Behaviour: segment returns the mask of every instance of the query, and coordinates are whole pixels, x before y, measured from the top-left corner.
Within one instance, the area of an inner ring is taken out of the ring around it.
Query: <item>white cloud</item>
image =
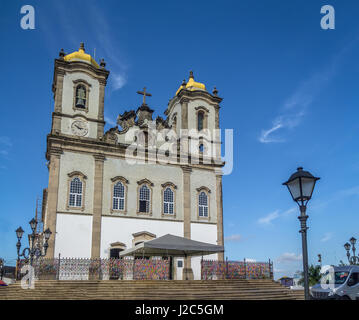
[[[242,241],[242,236],[238,234],[234,234],[229,236],[228,236],[224,238],[224,241],[231,242],[237,242]]]
[[[282,217],[286,217],[289,216],[298,211],[298,208],[294,207],[291,208],[286,210],[282,212],[280,210],[276,210],[257,220],[258,223],[264,225],[271,225],[274,220]]]
[[[258,140],[262,143],[277,143],[287,141],[282,137],[278,137],[278,130],[288,129],[292,129],[296,127],[301,123],[304,116],[307,112],[308,107],[312,105],[318,95],[334,76],[339,64],[340,63],[345,60],[344,55],[358,39],[356,39],[343,49],[335,56],[333,58],[330,64],[324,69],[315,73],[305,81],[299,85],[291,96],[285,100],[280,109],[279,114],[275,119],[269,129],[262,130]],[[275,137],[272,136],[276,133]]]
[[[279,116],[273,121],[273,127],[267,130],[262,130],[259,140],[262,143],[278,143],[287,141],[283,138],[279,137],[273,137],[272,134],[280,129],[286,129],[284,128],[290,129],[294,128],[300,124],[302,119],[303,118],[305,114],[304,110],[300,110],[299,112],[283,114]],[[303,105],[302,108],[304,108]]]
[[[115,127],[117,125],[116,122],[109,118],[110,117],[105,116],[104,118],[106,122],[107,123],[112,126]]]
[[[256,259],[249,258],[245,258],[245,261],[248,262],[256,262]]]
[[[294,213],[298,212],[298,208],[297,207],[293,207],[283,212],[282,215],[285,216],[290,215]]]
[[[118,90],[122,88],[126,83],[125,75],[117,73],[112,73],[112,86],[114,90]]]
[[[261,136],[259,137],[259,141],[262,143],[282,142],[284,142],[284,140],[282,139],[278,139],[271,137],[268,136],[284,126],[280,123],[276,123],[278,124],[274,124],[273,127],[267,130],[262,130]]]
[[[321,238],[321,242],[326,242],[330,240],[331,239],[332,239],[333,234],[331,233],[325,233],[322,239]]]
[[[270,213],[264,217],[258,219],[258,223],[268,225],[268,224],[272,224],[272,221],[278,218],[279,218],[279,210],[273,211],[275,212]]]
[[[296,253],[291,253],[285,252],[287,253],[284,253],[280,256],[277,258],[277,262],[291,262],[297,262],[302,260],[302,254],[298,255],[294,254]]]

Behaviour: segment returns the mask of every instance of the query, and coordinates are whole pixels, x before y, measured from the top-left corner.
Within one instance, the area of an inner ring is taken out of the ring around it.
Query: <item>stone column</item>
[[[46,256],[48,258],[54,258],[55,249],[56,231],[57,206],[58,200],[59,179],[60,165],[60,158],[62,153],[63,153],[61,148],[51,148],[49,151],[50,158],[49,163],[49,174],[48,193],[48,197],[47,201],[48,205],[45,220],[45,225],[44,229],[50,228],[52,234],[48,242],[49,245]]]
[[[193,169],[189,166],[182,166],[183,174],[183,202],[184,236],[186,238],[191,239],[191,192],[190,175]],[[191,267],[191,257],[184,258],[183,280],[193,280],[193,271]]]
[[[217,244],[220,245],[224,245],[223,224],[223,204],[222,183],[222,176],[219,172],[216,175],[216,192],[217,212]],[[224,253],[219,253],[218,256],[218,260],[224,261]]]
[[[181,128],[179,128],[180,136],[180,162],[183,164],[188,164],[189,143],[188,138],[188,107],[189,99],[187,98],[183,98],[180,100],[181,106]]]
[[[95,164],[94,183],[93,206],[93,214],[92,235],[91,259],[97,258],[100,258],[101,230],[102,205],[103,191],[103,178],[104,164],[105,156],[102,154],[94,154]]]
[[[53,134],[60,133],[61,131],[61,116],[58,115],[62,113],[62,103],[63,87],[63,83],[65,72],[62,70],[57,69],[56,72],[57,76],[56,80],[56,84],[53,88],[54,94],[55,103],[54,108],[54,112],[52,120],[52,129],[51,133]]]
[[[97,125],[97,137],[98,139],[102,137],[104,134],[104,124],[102,121],[104,121],[104,100],[105,92],[106,80],[100,79],[99,82],[99,97],[98,116],[98,120],[100,120],[102,122],[98,122]]]

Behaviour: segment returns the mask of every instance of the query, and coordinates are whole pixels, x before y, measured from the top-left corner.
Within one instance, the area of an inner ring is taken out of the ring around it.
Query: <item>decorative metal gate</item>
[[[169,264],[169,260],[157,259],[134,259],[130,258],[118,259],[102,259],[60,258],[50,259],[41,258],[34,260],[33,265],[35,277],[40,280],[128,280],[168,280],[170,271]],[[19,264],[19,269],[29,262],[21,260]]]
[[[273,264],[269,259],[269,262],[257,262],[237,261],[228,261],[206,260],[201,260],[201,279],[204,280],[231,279],[262,279],[266,278],[273,279]]]

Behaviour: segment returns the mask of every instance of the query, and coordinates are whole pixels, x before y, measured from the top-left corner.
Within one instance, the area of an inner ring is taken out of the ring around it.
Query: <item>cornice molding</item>
[[[191,173],[192,171],[192,167],[190,166],[181,166],[181,170],[182,169],[184,173]]]
[[[211,105],[218,109],[220,108],[219,103],[224,99],[217,96],[214,96],[207,92],[208,91],[196,90],[192,91],[183,89],[174,97],[169,101],[168,106],[164,113],[166,115],[168,115],[173,107],[176,103],[181,103],[182,105],[182,101],[186,101],[187,98],[189,102],[190,101],[196,99],[201,99]]]
[[[197,192],[206,191],[207,193],[211,193],[211,191],[208,187],[202,186],[198,188],[196,188]]]
[[[52,147],[48,150],[48,154],[50,155],[59,156],[62,154],[63,154],[63,152],[62,148],[58,147]]]
[[[72,83],[77,84],[83,83],[85,84],[89,87],[93,87],[92,86],[90,83],[83,79],[76,79],[72,81],[74,82]]]
[[[55,148],[59,148],[64,151],[81,153],[86,154],[92,154],[102,152],[106,157],[122,159],[125,159],[126,155],[126,149],[129,144],[121,144],[123,143],[114,144],[94,138],[80,138],[68,135],[56,135],[51,133],[47,135],[47,148],[46,159],[50,160],[49,155],[50,157],[49,150]],[[183,161],[180,154],[177,154],[177,162],[171,162],[167,164],[178,167],[186,167],[204,170],[208,171],[208,170],[212,171],[225,165],[224,161],[219,162],[212,160],[212,162],[208,164],[200,163],[196,163],[190,164],[191,158],[189,155],[187,161]],[[161,164],[161,162],[157,160],[156,164]],[[132,159],[138,159],[135,155]]]
[[[154,185],[149,179],[145,178],[143,179],[142,179],[138,181],[137,182],[138,185],[147,184],[149,184],[152,188]]]
[[[79,176],[86,180],[87,178],[87,176],[86,175],[79,171],[72,171],[74,172],[68,173],[68,177],[70,177],[70,178],[75,176]]]
[[[63,112],[55,112],[57,111],[53,112],[53,116],[55,116],[71,118],[81,117],[88,121],[96,122],[98,123],[105,124],[105,122],[106,121],[93,118],[87,117],[86,115],[77,113],[72,115],[61,113]]]
[[[161,184],[162,188],[170,187],[174,187],[172,188],[177,189],[177,187],[174,183],[170,182],[165,182],[167,183]]]
[[[209,109],[203,106],[199,106],[195,107],[195,110],[197,111],[201,110],[206,112],[209,113],[210,112]]]
[[[97,154],[93,154],[93,156],[95,160],[95,161],[99,161],[104,162],[106,159],[105,155],[101,153],[95,153]]]
[[[117,176],[110,179],[113,183],[114,182],[120,181],[126,184],[129,184],[129,179],[128,181],[125,177],[121,176]]]
[[[66,61],[62,59],[55,59],[55,69],[62,69],[66,72],[74,72],[78,71],[85,72],[89,73],[92,77],[97,78],[103,77],[103,78],[107,79],[110,72],[107,70],[103,68],[97,68],[91,64],[85,63],[87,62],[77,61]]]

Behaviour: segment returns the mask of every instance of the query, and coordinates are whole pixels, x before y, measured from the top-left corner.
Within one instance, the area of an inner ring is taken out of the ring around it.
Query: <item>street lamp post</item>
[[[359,256],[356,256],[356,248],[355,246],[357,239],[353,237],[350,239],[350,243],[347,242],[344,246],[344,247],[347,252],[347,257],[350,265],[358,265],[359,263]],[[350,252],[350,247],[352,250],[353,254],[351,257]]]
[[[321,267],[322,265],[322,258],[321,254],[318,254],[318,262]]]
[[[308,201],[311,199],[315,184],[320,178],[315,177],[310,173],[308,171],[304,171],[302,167],[299,167],[295,173],[291,175],[289,179],[282,185],[286,185],[294,201],[299,205],[300,211],[300,215],[298,218],[300,222],[301,228],[299,232],[302,234],[302,247],[304,279],[305,299],[309,301],[309,286],[308,263],[307,236],[307,230],[308,228],[306,222],[308,218],[306,214],[306,209]]]
[[[21,245],[21,239],[23,235],[24,231],[20,226],[15,232],[18,240],[16,246],[17,250],[18,260],[20,260],[20,257],[24,257],[25,259],[29,259],[30,265],[31,266],[33,265],[33,261],[34,257],[42,257],[46,255],[48,247],[48,241],[52,233],[48,227],[43,233],[45,241],[42,246],[42,248],[35,246],[36,234],[37,222],[34,218],[29,222],[32,232],[29,236],[30,238],[30,246],[23,249],[22,253],[20,253]]]

